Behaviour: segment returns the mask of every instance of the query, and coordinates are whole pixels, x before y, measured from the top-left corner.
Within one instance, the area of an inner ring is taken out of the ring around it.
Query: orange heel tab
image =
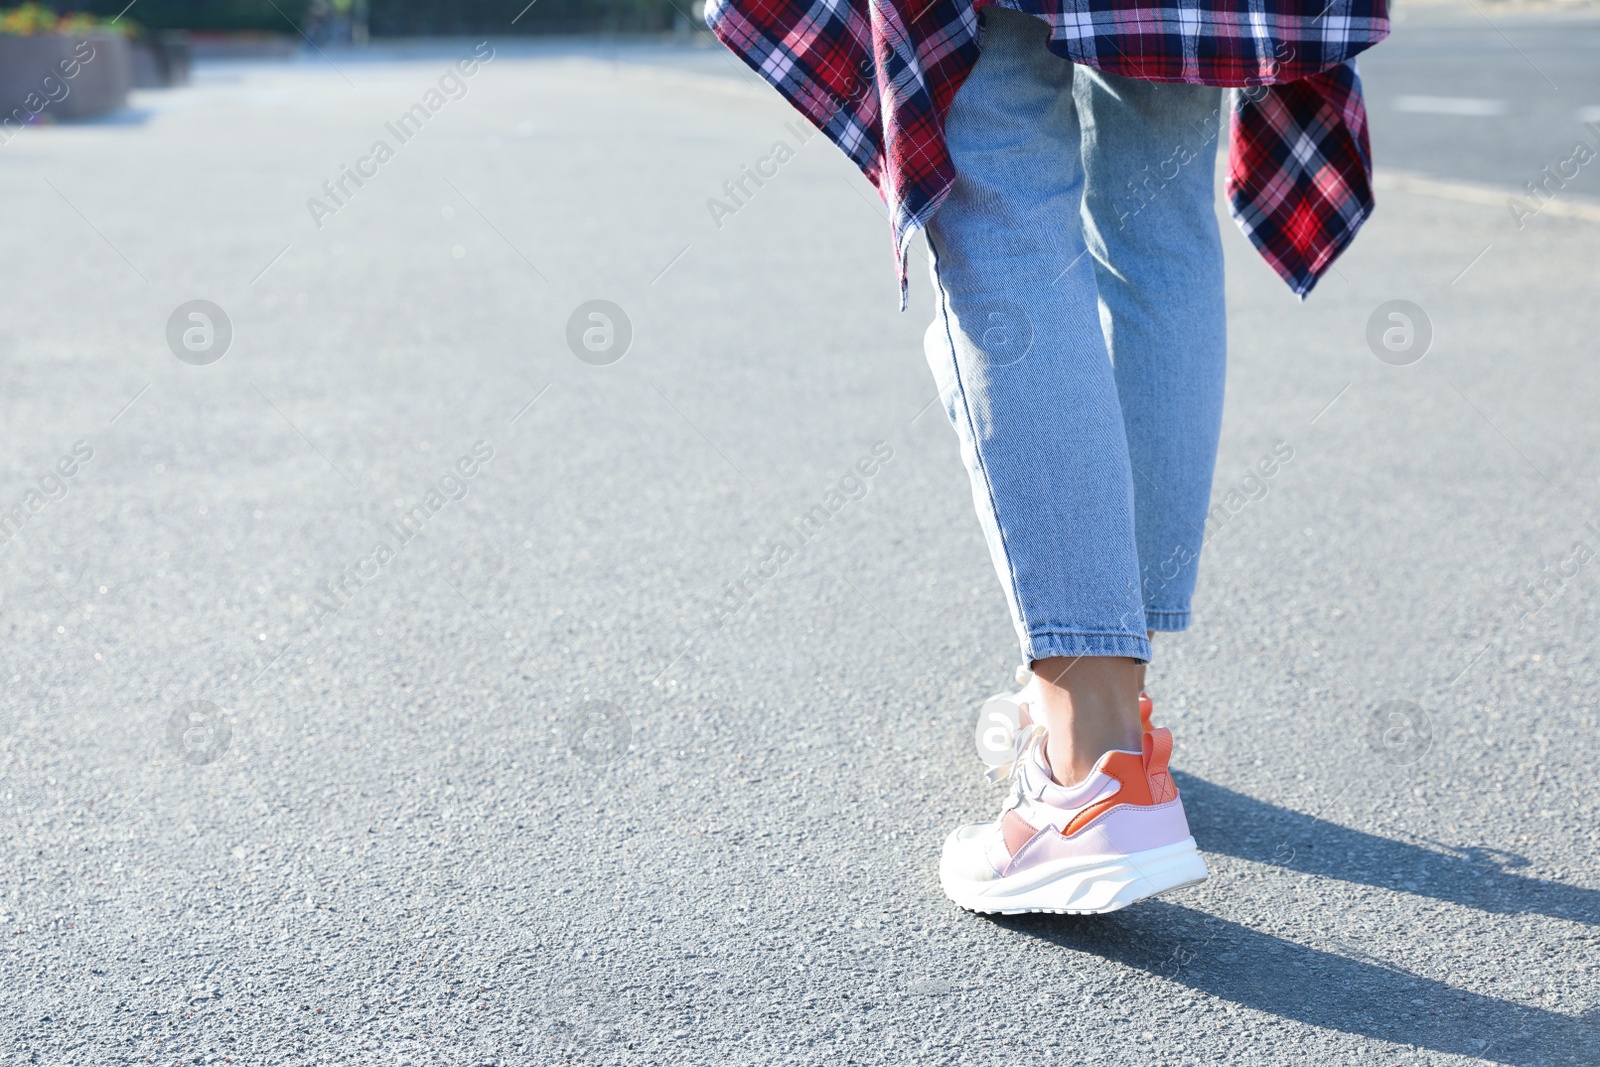
[[[1142,754],[1118,750],[1107,753],[1096,766],[1099,772],[1117,781],[1120,787],[1110,796],[1093,802],[1079,811],[1060,832],[1069,837],[1110,809],[1124,805],[1147,806],[1164,803],[1176,798],[1178,790],[1165,769],[1173,742],[1169,730],[1162,728],[1144,733]]]
[[[1148,782],[1152,803],[1162,803],[1177,798],[1177,788],[1168,771],[1168,764],[1173,746],[1172,733],[1165,727],[1146,731],[1143,735],[1142,742],[1144,771]]]

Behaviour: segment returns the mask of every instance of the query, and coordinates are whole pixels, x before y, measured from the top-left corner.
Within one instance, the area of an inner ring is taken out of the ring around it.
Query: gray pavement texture
[[[202,67],[191,88],[142,95],[114,121],[26,130],[0,149],[3,504],[26,518],[1,546],[0,1062],[24,1064],[1500,1064],[1600,1064],[1600,787],[1595,781],[1600,490],[1598,225],[1543,215],[1517,230],[1503,209],[1396,191],[1310,302],[1298,304],[1227,223],[1233,354],[1218,501],[1281,441],[1294,455],[1217,529],[1207,548],[1194,628],[1159,642],[1151,679],[1195,833],[1215,873],[1206,885],[1105,917],[986,920],[957,911],[938,892],[934,866],[946,831],[995,811],[971,742],[977,703],[1006,684],[1017,654],[956,450],[919,351],[931,301],[917,252],[910,313],[899,314],[880,206],[847,161],[818,137],[719,227],[705,201],[790,132],[788,108],[709,48],[654,44],[507,46],[317,228],[306,205],[472,47],[467,41],[285,64]],[[1494,95],[1556,105],[1497,29],[1416,16],[1389,47],[1453,73],[1415,86],[1399,58],[1368,63],[1378,146],[1397,136],[1392,94]],[[1472,145],[1457,158],[1398,143],[1443,177],[1514,182],[1565,139],[1500,140],[1495,119],[1407,114],[1421,140]],[[1592,20],[1532,15],[1517,48],[1548,69],[1583,41],[1564,109],[1600,102]],[[580,361],[566,342],[574,310],[597,298],[620,306],[633,334],[620,361]],[[1368,320],[1391,299],[1418,304],[1433,336],[1422,359],[1381,361],[1367,343]],[[180,361],[166,340],[174,309],[199,298],[221,307],[233,334],[220,360],[199,331]],[[843,484],[851,498],[790,559],[766,566],[787,525]],[[887,454],[858,492],[844,476],[876,447]]]
[[[1584,6],[1577,14],[1559,17],[1487,4],[1402,9],[1394,36],[1358,60],[1365,87],[1373,102],[1371,130],[1375,161],[1381,166],[1520,189],[1525,182],[1543,180],[1542,168],[1568,158],[1576,140],[1595,145],[1595,134],[1584,129],[1584,122],[1600,123],[1600,6]],[[1600,204],[1600,177],[1595,166],[1584,165],[1562,192],[1565,197],[1583,197]]]

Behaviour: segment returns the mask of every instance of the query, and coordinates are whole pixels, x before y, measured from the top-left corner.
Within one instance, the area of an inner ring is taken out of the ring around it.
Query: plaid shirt
[[[1388,35],[1387,0],[1081,0],[1008,0],[1002,6],[1044,19],[1051,25],[1050,50],[1069,60],[1138,80],[1240,87],[1233,110],[1227,190],[1232,214],[1249,239],[1301,298],[1350,242],[1374,206],[1365,109],[1353,56]],[[878,188],[888,206],[904,305],[908,243],[933,215],[954,182],[954,168],[942,133],[948,107],[981,52],[978,11],[996,0],[709,0],[706,20],[712,31],[841,148]]]

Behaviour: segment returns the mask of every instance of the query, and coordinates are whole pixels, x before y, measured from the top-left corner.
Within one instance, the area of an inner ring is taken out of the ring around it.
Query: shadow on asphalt
[[[1528,866],[1526,858],[1486,846],[1428,848],[1367,833],[1246,796],[1190,775],[1175,771],[1192,831],[1203,851],[1286,867],[1303,873],[1428,897],[1496,914],[1535,914],[1600,926],[1600,891],[1512,873],[1514,868]]]
[[[1089,953],[1252,1009],[1320,1027],[1519,1067],[1552,1064],[1600,1062],[1600,1009],[1577,1017],[1458,989],[1451,984],[1402,971],[1354,946],[1334,943],[1339,952],[1316,949],[1161,899],[1104,917],[1029,916],[992,919],[998,926],[1075,951]],[[1527,861],[1489,849],[1467,849],[1448,854],[1360,832],[1258,800],[1188,775],[1178,775],[1192,829],[1207,851],[1286,866],[1292,870],[1430,897],[1502,914],[1531,912],[1589,923],[1600,923],[1600,893],[1505,872]]]
[[[994,919],[999,926],[1069,949],[1090,954],[1156,975],[1222,1000],[1314,1026],[1519,1067],[1552,1064],[1592,1064],[1600,1053],[1600,1018],[1580,1018],[1468,992],[1386,966],[1312,948],[1157,899],[1105,917],[1035,916]]]

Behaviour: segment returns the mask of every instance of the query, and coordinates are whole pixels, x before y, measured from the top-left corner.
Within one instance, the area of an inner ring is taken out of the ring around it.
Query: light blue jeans
[[[1223,261],[1212,185],[1223,96],[1218,88],[1133,81],[1073,64],[1046,50],[1047,24],[1011,10],[987,8],[981,56],[948,111],[946,134],[957,174],[953,189],[927,229],[939,312],[926,336],[925,351],[970,473],[979,518],[1011,608],[1025,661],[1058,656],[1121,656],[1149,660],[1147,631],[1183,630],[1188,624],[1220,430],[1225,364]]]

